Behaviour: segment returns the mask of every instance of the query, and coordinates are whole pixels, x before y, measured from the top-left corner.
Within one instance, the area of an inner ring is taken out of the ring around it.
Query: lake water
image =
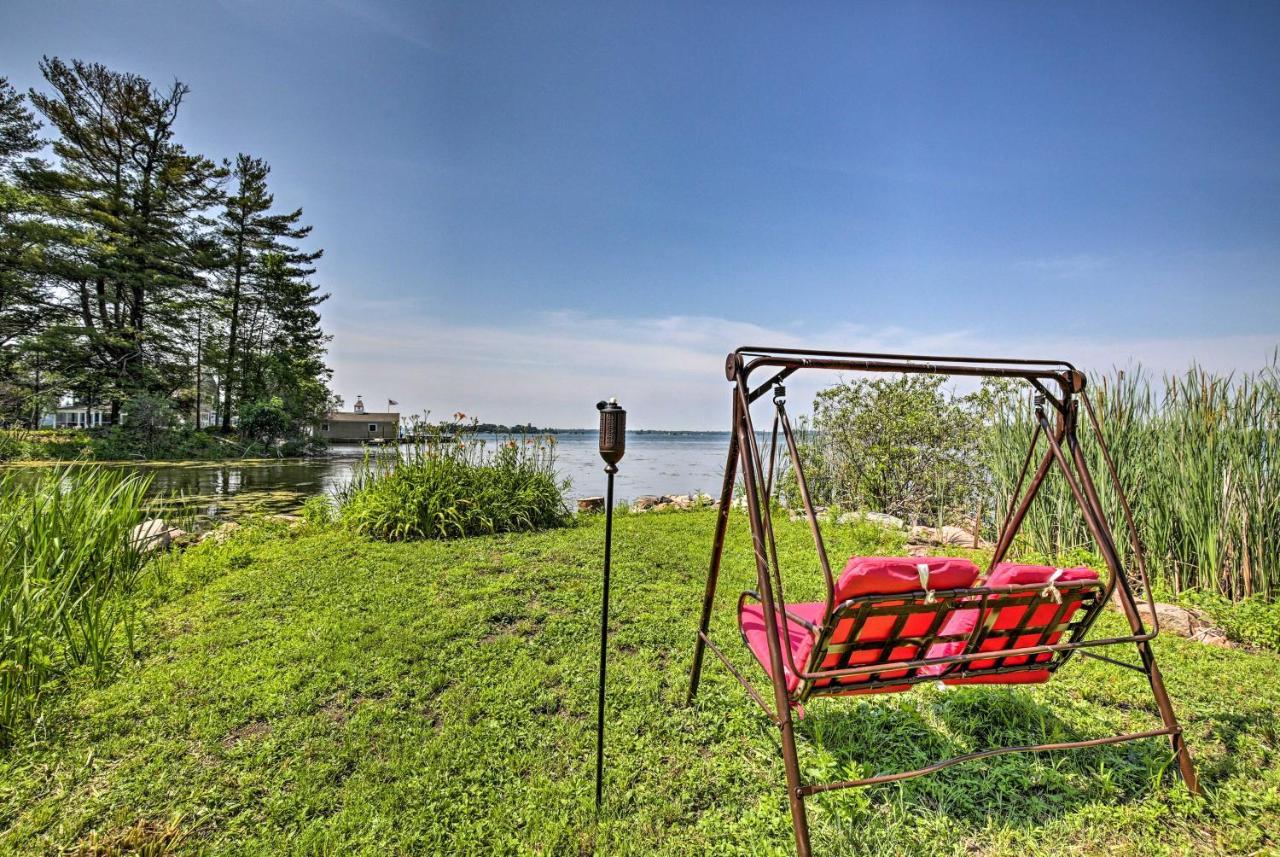
[[[391,454],[391,449],[334,446],[327,454],[314,458],[271,461],[175,462],[112,465],[153,474],[152,492],[157,498],[182,497],[181,506],[202,519],[252,512],[287,512],[297,510],[308,496],[335,491],[349,482],[367,450],[370,455]],[[646,495],[707,493],[718,497],[729,440],[728,432],[628,432],[626,452],[616,477],[615,498],[620,501]],[[604,495],[606,478],[597,448],[598,437],[595,431],[561,433],[556,436],[556,462],[559,475],[573,482],[566,496],[571,500],[579,497]],[[490,448],[499,440],[496,436],[480,436]]]

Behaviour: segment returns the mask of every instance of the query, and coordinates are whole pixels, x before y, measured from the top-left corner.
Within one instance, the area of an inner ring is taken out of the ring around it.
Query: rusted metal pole
[[[1155,659],[1149,639],[1137,642],[1140,660],[1154,696],[1164,724],[1170,731],[1171,747],[1177,759],[1180,773],[1189,791],[1200,795],[1200,790],[1194,764]],[[1094,506],[1104,530],[1109,530],[1097,491],[1078,440],[1073,433],[1069,436],[1069,445],[1087,497]],[[1121,588],[1121,603],[1135,635],[1142,630],[1142,623],[1138,612],[1136,599],[1127,578],[1122,574],[1118,583]],[[1141,548],[1135,537],[1133,543],[1140,566],[1154,629],[1158,633],[1158,620],[1141,556]],[[1127,502],[1117,475],[1113,484],[1127,513]],[[1107,452],[1096,421],[1094,427],[1099,432],[1098,441]],[[1112,551],[1118,553],[1112,541]]]
[[[712,545],[712,549],[699,626],[695,647],[686,704],[692,704],[698,690],[706,643],[705,637],[709,629],[710,620],[717,584],[729,516],[731,509],[739,451],[738,435],[735,427],[730,437],[729,446]],[[738,420],[737,396],[734,396],[733,421],[736,428]]]
[[[792,817],[798,857],[808,857],[811,853],[809,834],[791,712],[791,702],[786,685],[783,658],[779,640],[764,521],[760,508],[757,482],[758,458],[750,435],[751,427],[744,403],[748,394],[743,376],[738,377],[738,420],[735,428],[739,436],[740,456],[760,592],[775,696],[775,709],[780,731],[781,746],[787,783],[787,794]]]

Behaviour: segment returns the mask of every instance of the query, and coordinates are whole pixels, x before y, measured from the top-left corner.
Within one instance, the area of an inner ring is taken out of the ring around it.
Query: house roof
[[[362,414],[350,412],[332,412],[326,415],[325,420],[332,422],[398,422],[400,416],[398,412],[366,412]]]

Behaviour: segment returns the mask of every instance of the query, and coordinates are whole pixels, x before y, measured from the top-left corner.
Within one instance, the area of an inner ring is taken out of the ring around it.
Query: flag
[[[396,406],[399,404],[397,401],[389,399],[388,401],[388,405],[391,406]]]

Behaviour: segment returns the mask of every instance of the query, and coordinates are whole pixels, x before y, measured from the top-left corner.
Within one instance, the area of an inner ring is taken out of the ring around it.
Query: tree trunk
[[[237,352],[239,344],[239,323],[242,281],[245,267],[245,219],[242,212],[238,225],[240,233],[236,239],[236,250],[233,270],[232,293],[228,347],[226,362],[226,375],[223,385],[224,403],[221,426],[223,433],[230,433]]]

